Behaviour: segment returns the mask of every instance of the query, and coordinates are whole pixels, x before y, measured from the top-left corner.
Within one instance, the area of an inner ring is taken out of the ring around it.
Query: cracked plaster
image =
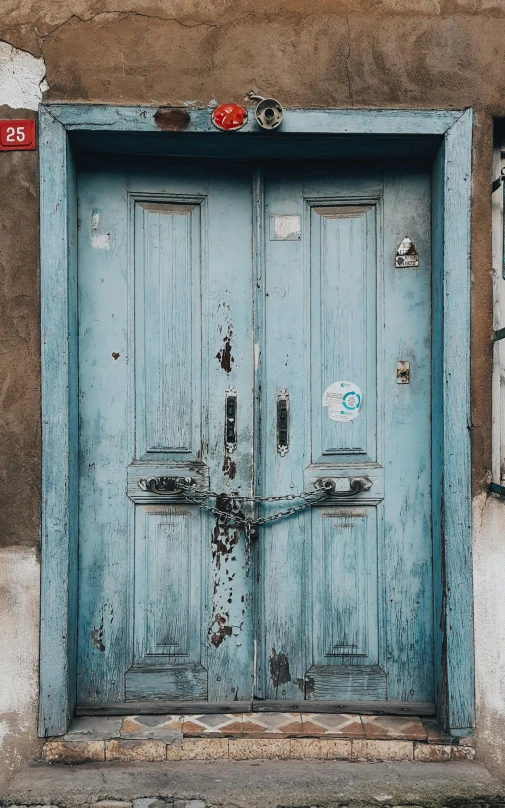
[[[5,105],[15,109],[24,109],[37,110],[42,97],[42,93],[49,88],[45,77],[46,71],[43,57],[37,58],[31,54],[14,47],[6,42],[0,42],[0,106]]]

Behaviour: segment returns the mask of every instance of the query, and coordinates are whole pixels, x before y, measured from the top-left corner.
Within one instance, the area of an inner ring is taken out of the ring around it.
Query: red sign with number
[[[34,150],[36,147],[36,129],[35,120],[31,119],[25,120],[0,120],[0,150]]]

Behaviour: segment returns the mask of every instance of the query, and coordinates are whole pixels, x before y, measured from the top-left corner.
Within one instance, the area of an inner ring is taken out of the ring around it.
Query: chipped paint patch
[[[233,569],[232,564],[237,561],[236,551],[240,538],[240,528],[228,519],[228,514],[232,517],[244,518],[241,500],[221,493],[216,499],[216,507],[222,514],[216,516],[216,522],[212,536],[213,586],[213,602],[212,611],[213,617],[207,633],[211,645],[218,648],[226,638],[239,636],[243,628],[243,622],[234,626],[229,613],[233,612],[234,580],[236,573]]]
[[[15,109],[28,109],[36,111],[42,99],[42,93],[50,88],[45,77],[46,73],[45,63],[43,57],[37,58],[31,54],[20,50],[5,42],[0,42],[0,105],[5,105]]]
[[[224,474],[231,480],[235,479],[236,473],[236,465],[235,461],[231,459],[228,453],[226,451],[222,469]]]
[[[234,363],[234,358],[231,352],[232,348],[231,344],[231,340],[233,333],[231,326],[228,324],[228,332],[223,341],[223,347],[216,355],[222,369],[228,374],[231,372],[233,361]]]
[[[259,343],[255,343],[254,346],[254,366],[256,371],[257,371],[259,367],[260,355],[260,347]]]
[[[221,570],[221,563],[228,560],[239,540],[239,529],[228,520],[227,516],[217,515],[212,538],[212,554],[213,560],[216,570]],[[236,516],[243,519],[244,514],[241,508],[241,499],[236,501],[225,494],[220,494],[216,499],[216,507],[218,511],[231,516]]]
[[[91,239],[92,247],[96,249],[103,249],[110,250],[110,232],[105,234],[97,234],[92,236]]]
[[[270,676],[273,687],[277,689],[280,685],[285,684],[291,681],[288,658],[285,653],[281,652],[277,653],[275,648],[272,648],[269,659]]]
[[[94,628],[90,633],[91,638],[93,643],[97,649],[101,652],[105,652],[105,647],[102,641],[104,631],[103,620],[102,616],[102,621],[99,628]]]
[[[225,624],[228,616],[224,617],[220,614],[216,614],[214,622],[211,627],[209,632],[210,636],[210,640],[214,647],[219,647],[225,638],[232,635],[232,627]]]

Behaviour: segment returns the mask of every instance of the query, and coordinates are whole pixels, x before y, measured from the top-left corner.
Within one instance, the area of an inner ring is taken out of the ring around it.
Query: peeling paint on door
[[[228,332],[223,341],[223,346],[216,355],[217,358],[222,368],[227,374],[231,373],[232,365],[234,361],[234,358],[231,352],[232,348],[231,341],[233,334],[231,325],[228,325]]]

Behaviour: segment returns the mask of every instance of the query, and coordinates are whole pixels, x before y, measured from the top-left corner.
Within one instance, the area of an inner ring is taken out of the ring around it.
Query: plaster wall
[[[2,616],[0,623],[0,780],[21,765],[24,759],[37,756],[40,744],[37,738],[37,723],[39,620],[39,566],[36,548],[0,548],[0,609]]]
[[[501,581],[501,571],[505,569],[505,503],[494,497],[482,494],[474,499],[473,509],[474,539],[473,543],[475,602],[475,644],[477,723],[477,751],[490,769],[503,777],[505,772],[505,713],[503,707],[505,703],[505,679],[503,675],[505,639],[505,605],[503,601]]]
[[[497,499],[484,499],[491,466],[491,334],[492,324],[491,229],[492,117],[505,116],[505,4],[498,0],[284,0],[160,0],[2,0],[0,24],[0,118],[31,117],[41,94],[46,101],[187,105],[243,99],[250,89],[278,97],[285,106],[475,108],[472,229],[472,424],[474,513],[475,625],[477,662],[478,750],[484,760],[505,777],[505,702],[500,672],[505,668],[505,612],[499,586],[505,570],[505,507]],[[4,584],[0,592],[0,655],[10,689],[0,681],[1,738],[0,757],[5,774],[36,749],[36,713],[40,480],[38,218],[38,172],[36,152],[0,153],[0,470],[0,542]],[[23,637],[24,652],[12,650]]]
[[[475,607],[476,700],[477,704],[477,746],[479,755],[493,771],[503,776],[505,772],[505,713],[503,707],[505,703],[504,651],[505,647],[505,610],[502,594],[501,573],[505,568],[505,504],[494,496],[489,497],[484,493],[474,498],[473,509],[474,539],[473,544]]]

